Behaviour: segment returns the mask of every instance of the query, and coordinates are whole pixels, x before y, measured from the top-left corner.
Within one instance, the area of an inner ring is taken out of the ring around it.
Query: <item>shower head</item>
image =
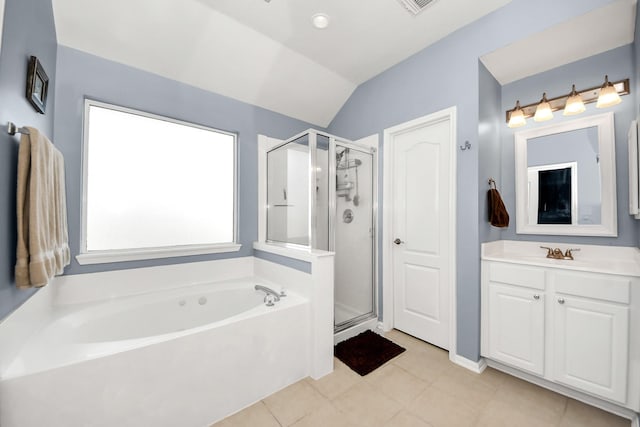
[[[345,148],[342,152],[338,153],[337,151],[336,154],[336,162],[339,163],[347,152],[348,152],[348,148]]]

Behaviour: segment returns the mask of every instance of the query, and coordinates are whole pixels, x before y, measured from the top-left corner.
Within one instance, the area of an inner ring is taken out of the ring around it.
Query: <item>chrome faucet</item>
[[[286,296],[286,294],[284,291],[278,292],[266,286],[257,284],[253,288],[258,291],[262,291],[266,293],[265,300],[266,303],[266,296],[272,295],[274,299],[276,302],[280,300],[280,298]]]
[[[561,249],[557,248],[553,249],[550,247],[539,246],[543,249],[547,249],[547,253],[546,257],[548,258],[564,260],[574,260],[572,252],[578,251],[581,249],[574,248],[570,248],[566,250],[564,254]]]

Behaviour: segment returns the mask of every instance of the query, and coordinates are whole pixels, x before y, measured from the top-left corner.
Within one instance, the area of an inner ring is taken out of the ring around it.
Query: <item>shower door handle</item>
[[[404,243],[405,242],[400,239],[398,238],[397,237],[394,241],[395,244],[398,245],[399,245]]]

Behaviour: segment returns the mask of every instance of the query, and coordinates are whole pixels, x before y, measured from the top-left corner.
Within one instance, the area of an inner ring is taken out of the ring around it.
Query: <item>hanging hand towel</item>
[[[509,215],[507,211],[500,195],[496,188],[493,188],[488,191],[489,207],[489,221],[492,226],[504,228],[509,226]]]
[[[63,156],[50,141],[35,128],[29,128],[29,134],[22,134],[18,157],[17,198],[17,256],[15,270],[16,285],[20,288],[40,287],[46,285],[49,280],[56,275],[62,274],[64,267],[70,263],[70,254],[68,242],[64,164]]]

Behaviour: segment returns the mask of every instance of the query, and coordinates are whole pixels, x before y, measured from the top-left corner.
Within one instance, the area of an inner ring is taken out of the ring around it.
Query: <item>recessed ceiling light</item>
[[[323,13],[317,13],[312,16],[312,22],[314,26],[315,27],[319,29],[324,29],[328,27],[329,23],[329,16]]]

